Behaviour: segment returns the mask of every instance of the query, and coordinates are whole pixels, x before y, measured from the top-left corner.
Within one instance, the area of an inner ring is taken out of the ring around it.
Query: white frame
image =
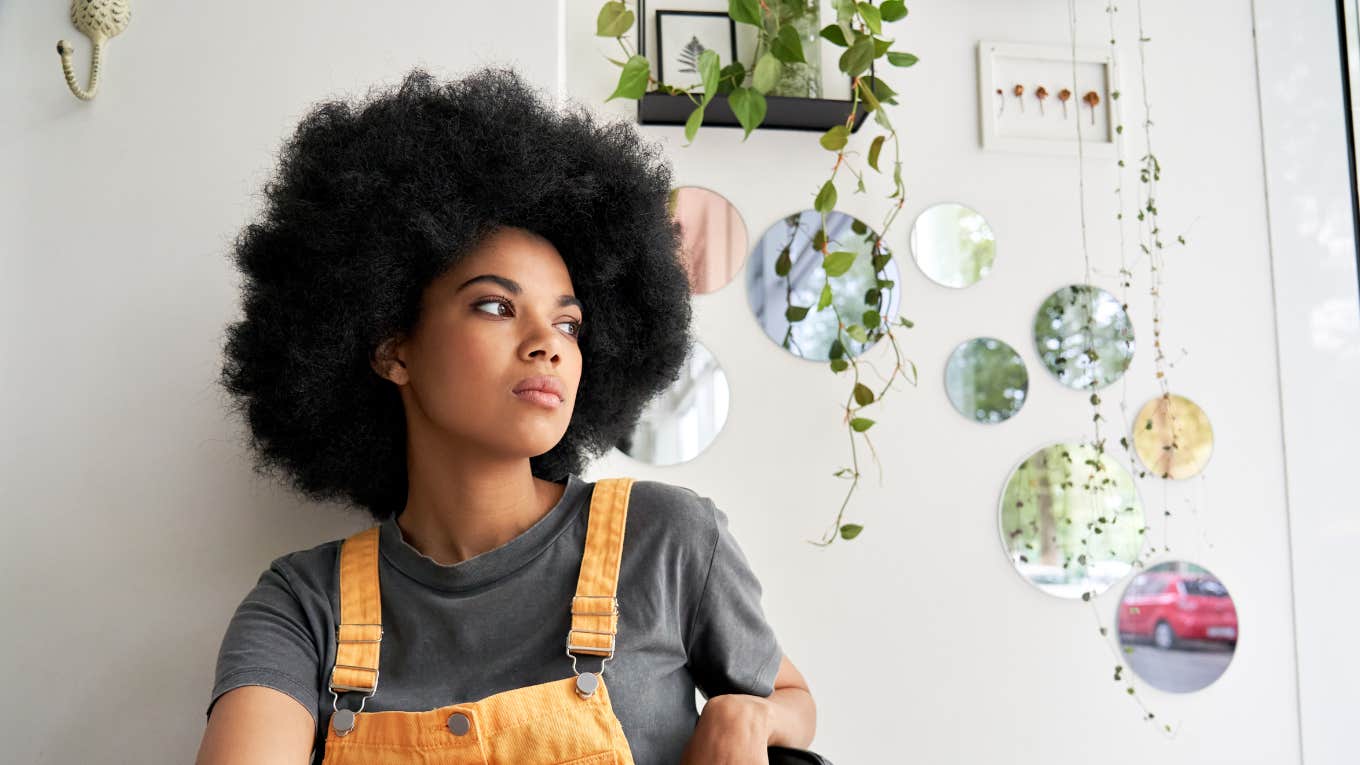
[[[984,149],[1046,155],[1077,156],[1076,130],[1068,141],[999,135],[993,105],[996,86],[993,79],[995,69],[994,58],[999,56],[1047,61],[1073,62],[1072,46],[1020,43],[1012,43],[982,40],[977,45],[979,110],[981,142]],[[1119,100],[1110,97],[1110,91],[1123,89],[1117,79],[1118,73],[1117,61],[1107,48],[1077,46],[1075,56],[1077,64],[1095,64],[1104,66],[1105,82],[1096,90],[1101,93],[1101,102],[1107,118],[1105,136],[1093,135],[1089,130],[1081,132],[1082,154],[1088,157],[1112,159],[1116,157],[1115,126],[1122,124]],[[1073,91],[1082,90],[1074,84]],[[1082,116],[1077,108],[1077,117]]]

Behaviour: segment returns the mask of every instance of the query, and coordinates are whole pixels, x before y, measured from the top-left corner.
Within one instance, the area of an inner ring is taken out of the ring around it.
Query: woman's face
[[[519,228],[503,227],[483,240],[482,244],[430,284],[423,295],[422,314],[410,337],[397,345],[396,355],[406,366],[392,365],[385,376],[399,384],[412,437],[431,436],[476,448],[479,457],[529,458],[547,452],[560,441],[570,423],[583,362],[578,338],[584,318],[582,307],[576,300],[568,269],[553,245],[536,234]],[[560,394],[514,392],[524,379],[543,376],[556,383]]]

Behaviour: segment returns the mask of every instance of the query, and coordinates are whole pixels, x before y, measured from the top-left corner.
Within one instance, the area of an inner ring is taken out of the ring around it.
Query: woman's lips
[[[521,400],[549,409],[557,409],[562,405],[563,401],[557,395],[543,391],[534,389],[529,389],[513,394]]]

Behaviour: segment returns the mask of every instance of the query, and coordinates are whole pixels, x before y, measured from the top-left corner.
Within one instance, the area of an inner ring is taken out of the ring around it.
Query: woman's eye
[[[483,305],[493,304],[499,307],[504,307],[509,308],[509,305],[507,301],[500,299],[487,299],[474,304],[474,307],[479,307]],[[498,307],[495,315],[500,315]]]
[[[581,330],[581,322],[573,320],[563,322],[559,322],[559,324],[566,324],[570,325],[574,327],[574,331],[572,333],[572,337],[579,337]]]

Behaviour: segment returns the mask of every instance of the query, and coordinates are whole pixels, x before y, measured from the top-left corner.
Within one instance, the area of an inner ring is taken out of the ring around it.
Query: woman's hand
[[[768,765],[768,748],[775,710],[769,700],[759,696],[740,694],[725,694],[710,698],[705,704],[694,732],[682,755],[681,765]]]

